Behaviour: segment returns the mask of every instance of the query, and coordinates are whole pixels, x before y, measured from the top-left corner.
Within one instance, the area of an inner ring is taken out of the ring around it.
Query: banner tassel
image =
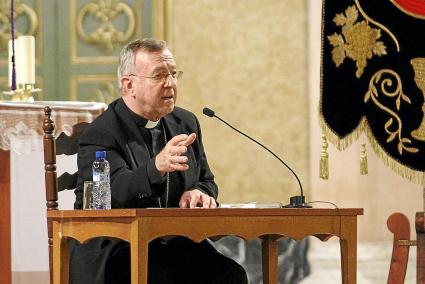
[[[361,144],[360,157],[360,174],[363,175],[367,175],[368,173],[368,168],[367,157],[365,143],[363,143]]]
[[[320,157],[320,172],[319,177],[322,179],[329,179],[329,154],[327,153],[328,143],[325,135],[323,133],[322,135],[322,147]]]

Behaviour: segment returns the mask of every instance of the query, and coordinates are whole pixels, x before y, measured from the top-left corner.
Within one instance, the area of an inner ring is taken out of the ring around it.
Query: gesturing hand
[[[217,207],[216,203],[214,199],[208,195],[197,189],[192,189],[194,190],[185,191],[181,197],[179,203],[179,207],[182,208],[193,208],[197,207],[208,208],[215,208]]]
[[[188,159],[185,154],[187,151],[187,147],[193,143],[196,138],[196,133],[189,134],[191,135],[181,134],[174,137],[168,142],[164,148],[155,158],[155,165],[159,172],[163,175],[169,172],[180,171],[186,171],[189,167],[187,163]]]

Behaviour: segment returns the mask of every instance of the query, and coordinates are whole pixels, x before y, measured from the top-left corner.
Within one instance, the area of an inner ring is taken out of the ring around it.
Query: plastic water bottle
[[[93,209],[99,210],[106,209],[111,209],[111,200],[110,177],[110,167],[109,163],[106,159],[106,151],[96,151],[96,159],[93,163],[92,169],[93,171],[93,186],[92,195]]]

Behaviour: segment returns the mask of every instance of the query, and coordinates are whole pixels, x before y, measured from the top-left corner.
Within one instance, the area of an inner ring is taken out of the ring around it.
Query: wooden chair
[[[407,268],[409,253],[410,228],[409,220],[404,214],[400,213],[392,213],[387,220],[387,226],[389,230],[393,233],[393,248],[387,284],[404,284]]]
[[[425,283],[425,212],[416,212],[415,221],[416,236],[418,240],[410,240],[410,226],[408,218],[402,213],[392,213],[387,220],[387,227],[393,234],[393,248],[387,284],[403,284],[405,280],[409,254],[409,246],[416,246],[417,255],[416,268],[416,283],[420,284]]]
[[[44,109],[44,114],[45,114],[43,126],[44,135],[43,140],[44,153],[45,175],[46,205],[48,211],[58,209],[58,192],[65,190],[74,190],[76,187],[78,175],[77,171],[72,174],[66,172],[57,178],[56,165],[56,155],[75,155],[78,151],[78,139],[90,123],[85,122],[79,123],[73,126],[71,135],[69,136],[62,132],[56,140],[54,135],[55,125],[51,118],[52,109],[47,105]],[[53,250],[52,227],[51,219],[47,218],[48,239],[49,257],[50,282],[53,283],[52,273],[53,271]]]

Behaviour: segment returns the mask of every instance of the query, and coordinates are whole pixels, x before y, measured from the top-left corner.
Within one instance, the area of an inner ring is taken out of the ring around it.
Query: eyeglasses
[[[127,76],[132,76],[145,78],[152,79],[156,82],[159,83],[163,83],[167,80],[168,76],[170,76],[176,81],[179,79],[181,79],[183,74],[183,71],[174,71],[170,73],[159,73],[151,76],[139,75],[134,74],[130,74]]]

